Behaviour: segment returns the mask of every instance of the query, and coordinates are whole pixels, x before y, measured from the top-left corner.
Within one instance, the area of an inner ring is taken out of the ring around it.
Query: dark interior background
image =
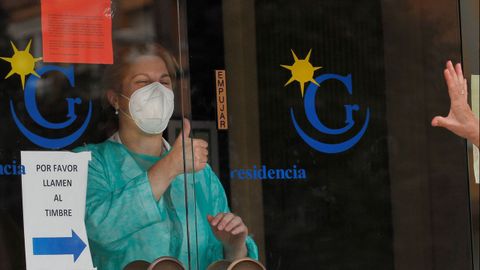
[[[259,83],[262,162],[272,168],[290,167],[294,164],[307,170],[308,180],[304,182],[273,183],[265,182],[264,187],[267,263],[273,269],[393,269],[392,230],[390,195],[385,97],[382,21],[380,1],[301,1],[256,1],[257,58]],[[292,65],[293,59],[291,49],[303,60],[312,48],[310,61],[313,65],[323,67],[314,75],[333,73],[345,76],[351,73],[353,81],[353,96],[349,95],[341,83],[334,81],[324,82],[317,91],[316,100],[317,114],[327,127],[338,128],[345,126],[345,113],[344,104],[359,104],[360,111],[354,113],[355,126],[347,133],[334,136],[321,134],[313,129],[305,116],[299,85],[295,82],[283,87],[290,77],[290,71],[280,68],[280,64]],[[359,143],[345,152],[337,154],[326,154],[318,152],[305,144],[295,131],[289,113],[291,106],[300,125],[311,137],[327,143],[338,143],[350,138],[359,131],[364,121],[366,108],[370,108],[371,114],[370,123],[366,133]]]

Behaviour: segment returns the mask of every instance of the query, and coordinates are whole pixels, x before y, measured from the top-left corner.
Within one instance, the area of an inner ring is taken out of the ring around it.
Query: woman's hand
[[[247,256],[246,240],[248,233],[248,229],[240,217],[235,215],[231,213],[219,213],[214,217],[208,214],[207,218],[209,222],[213,232],[217,239],[222,242],[223,246],[224,246],[225,258],[231,260],[242,258]]]
[[[178,175],[184,173],[196,172],[205,168],[208,160],[208,143],[202,140],[189,138],[191,130],[190,123],[187,119],[184,119],[184,123],[183,138],[182,133],[178,136],[169,153],[162,159],[157,162],[149,169],[148,174],[154,196],[158,201],[174,178]],[[186,163],[186,171],[184,171],[184,160]],[[183,150],[185,146],[185,157]]]
[[[208,143],[203,140],[199,139],[194,139],[190,138],[191,128],[190,123],[187,119],[183,119],[183,139],[182,136],[182,132],[180,133],[172,147],[172,149],[167,156],[172,162],[175,176],[183,173],[187,173],[196,172],[204,169],[208,161]],[[184,167],[184,160],[186,163],[186,167]],[[183,152],[183,148],[185,148],[185,153]],[[186,171],[183,170],[186,168]]]
[[[463,76],[461,64],[459,63],[454,67],[451,61],[448,61],[445,68],[444,73],[445,80],[448,87],[448,91],[450,98],[451,104],[449,113],[447,117],[435,116],[432,121],[432,126],[445,128],[458,135],[467,139],[478,147],[479,145],[479,119],[475,117],[475,116],[468,104],[468,92],[467,81]]]

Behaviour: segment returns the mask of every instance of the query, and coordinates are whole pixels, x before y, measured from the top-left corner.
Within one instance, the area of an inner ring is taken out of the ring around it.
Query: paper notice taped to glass
[[[43,62],[109,64],[113,64],[111,9],[111,0],[41,0],[41,7],[42,34],[43,48]]]
[[[47,151],[21,151],[21,157],[22,163],[25,167],[25,173],[22,177],[22,194],[24,225],[25,249],[27,270],[39,270],[43,269],[56,270],[90,270],[94,269],[87,237],[86,227],[84,222],[88,171],[88,163],[91,158],[91,152],[78,153]]]

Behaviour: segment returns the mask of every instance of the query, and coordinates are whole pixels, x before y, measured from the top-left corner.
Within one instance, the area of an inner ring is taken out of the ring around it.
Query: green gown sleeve
[[[213,211],[212,215],[215,215],[219,213],[227,213],[231,212],[229,208],[228,203],[224,189],[220,181],[213,171],[209,168],[207,168],[208,173],[207,177],[211,178],[211,187],[213,202]],[[253,259],[258,260],[258,249],[254,241],[251,236],[247,236],[246,243],[247,249],[248,251],[247,256]],[[220,244],[213,248],[211,252],[211,256],[213,256],[212,261],[219,260],[224,258],[223,250],[223,246]]]
[[[131,179],[123,186],[114,188],[113,182],[115,177],[120,177],[118,172],[108,172],[105,159],[94,147],[90,149],[76,149],[76,152],[88,150],[92,151],[92,159],[89,164],[85,221],[87,228],[89,239],[103,245],[108,245],[113,248],[115,247],[115,242],[124,238],[150,225],[161,221],[161,217],[156,204],[146,172],[142,172],[137,176]],[[119,224],[123,224],[120,226],[115,226]]]

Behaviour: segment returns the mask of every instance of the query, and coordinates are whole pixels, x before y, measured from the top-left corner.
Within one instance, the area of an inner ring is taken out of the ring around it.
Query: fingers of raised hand
[[[235,216],[225,227],[224,230],[227,232],[231,232],[234,228],[235,230],[238,226],[242,226],[243,225],[243,221],[242,220],[239,216]]]
[[[248,229],[244,223],[242,223],[242,224],[238,226],[231,231],[231,234],[236,235],[243,233],[248,234]]]
[[[208,151],[204,149],[200,149],[196,148],[198,149],[194,149],[194,152],[195,162],[200,163],[207,163],[208,159]]]
[[[248,229],[241,218],[231,213],[220,213],[213,217],[209,217],[208,219],[214,231],[224,231],[229,233],[233,235],[237,235],[243,233],[248,234]]]
[[[234,235],[236,235],[247,231],[247,228],[240,217],[235,215],[231,213],[228,213],[223,216],[222,220],[218,223],[217,228],[220,231],[224,231]]]
[[[222,219],[224,215],[224,213],[220,213],[218,214],[214,217],[213,218],[210,222],[211,226],[216,227],[218,224]]]
[[[198,153],[204,153],[208,154],[208,148],[207,146],[209,145],[205,146],[206,145],[202,143],[204,141],[195,141],[194,139],[192,146],[194,149],[195,150],[200,152]]]
[[[455,70],[450,60],[445,70],[444,71],[444,75],[448,88],[449,95],[452,102],[459,101],[467,101],[467,82],[465,78],[463,78],[463,74],[461,69],[461,65],[459,64],[456,65]]]
[[[450,76],[451,80],[455,81],[453,82],[458,82],[462,83],[464,79],[463,74],[462,68],[460,63],[458,63],[454,66],[452,62],[450,61],[448,61],[446,65],[446,70]]]
[[[204,169],[208,161],[208,145],[205,141],[201,140],[194,140],[193,143],[193,151],[195,166],[195,170],[199,170]]]
[[[235,215],[231,213],[225,213],[221,221],[219,222],[217,226],[218,230],[224,230],[227,225],[235,218]]]
[[[193,139],[193,145],[194,147],[198,147],[207,149],[208,147],[208,143],[205,141],[201,139]]]
[[[191,128],[190,123],[188,119],[184,118],[183,121],[183,127],[182,129],[178,135],[174,143],[174,145],[178,145],[187,144],[188,141],[190,141],[189,136],[190,136]]]
[[[201,147],[197,146],[194,146],[193,150],[195,154],[199,155],[200,156],[206,156],[204,157],[208,156],[208,149],[206,148]]]
[[[457,78],[457,74],[454,67],[452,62],[450,61],[448,61],[446,65],[446,69],[448,72],[452,80],[456,80]]]
[[[460,63],[457,63],[455,66],[455,72],[457,76],[460,81],[463,81],[464,77],[463,78],[463,73],[462,68]]]

